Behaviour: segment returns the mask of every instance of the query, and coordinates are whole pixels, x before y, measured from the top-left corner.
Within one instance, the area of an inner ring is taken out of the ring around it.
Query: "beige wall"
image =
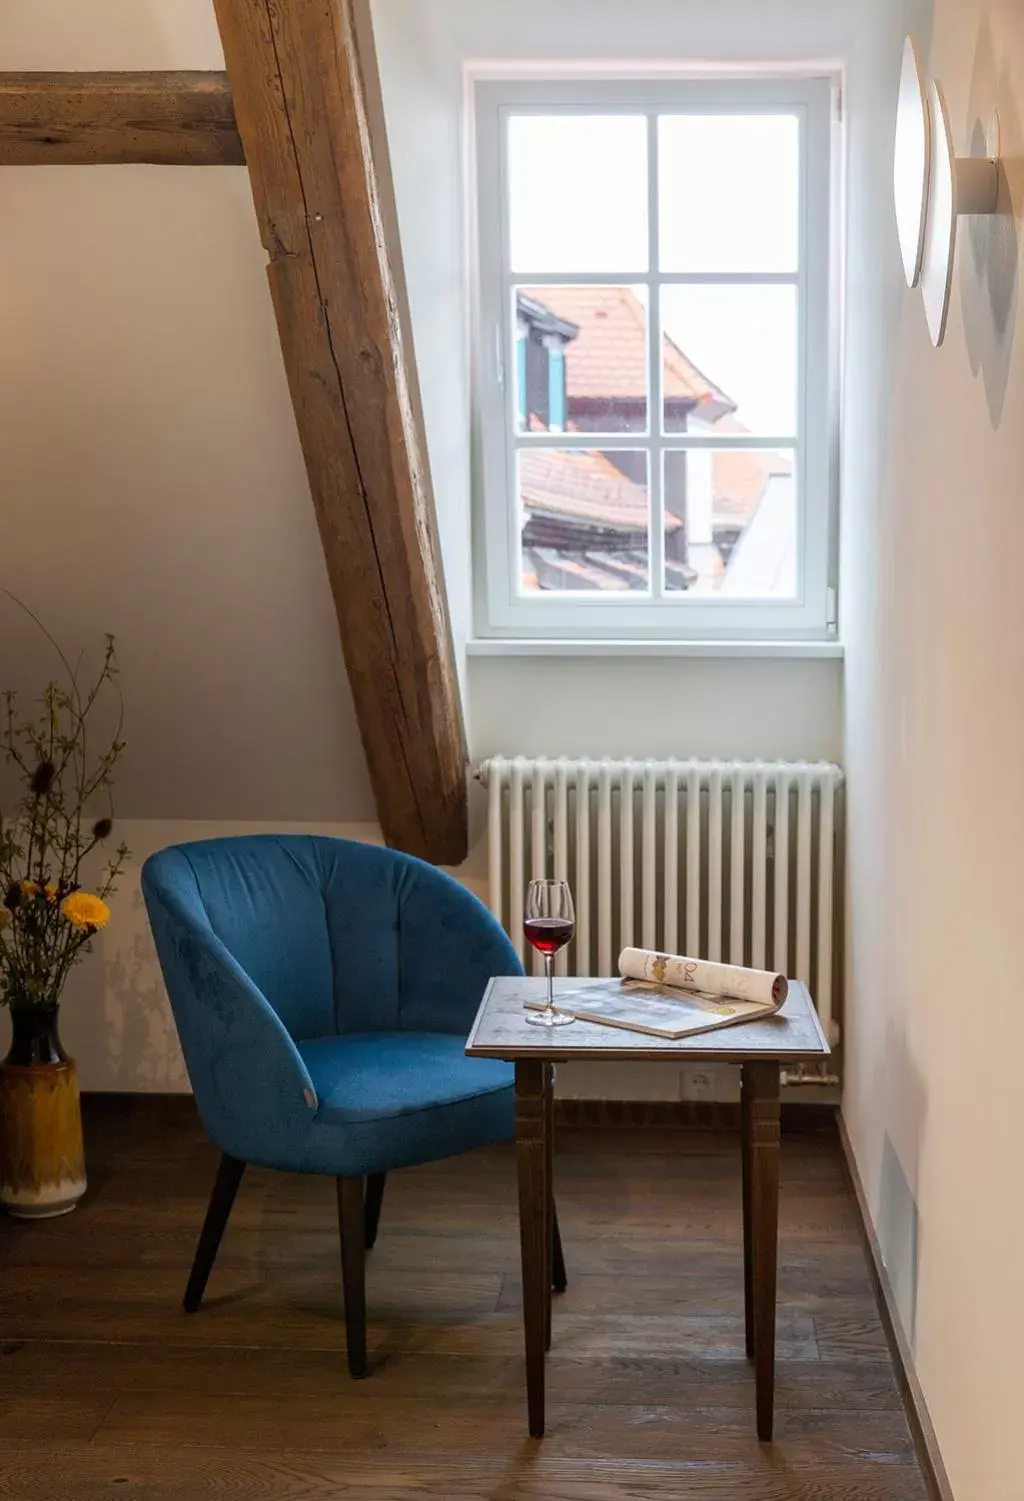
[[[76,648],[111,629],[118,637],[130,748],[119,783],[118,809],[126,818],[369,820],[373,806],[337,641],[333,612],[285,381],[245,169],[46,168],[0,170],[0,452],[4,453],[0,545],[0,581],[42,614],[58,638]],[[53,3],[0,6],[0,51],[5,67],[215,67],[221,58],[209,0]],[[0,678],[29,684],[41,663],[10,606],[0,607]]]
[[[301,824],[373,838],[374,812],[279,351],[247,176],[243,169],[0,169],[0,584],[24,598],[72,652],[112,630],[118,639],[129,751],[116,785],[119,827],[135,854],[115,903],[114,922],[71,982],[63,1025],[86,1088],[181,1088],[186,1082],[141,903],[137,869],[150,850],[182,838]],[[15,0],[0,6],[0,55],[6,68],[165,68],[222,66],[211,0]],[[57,664],[13,606],[0,599],[0,683],[35,687]]]
[[[917,7],[917,33],[930,69],[947,90],[957,148],[963,152],[995,105],[1001,114],[1005,168],[998,219],[962,225],[948,337],[940,352],[929,345],[919,294],[899,293],[895,230],[862,302],[891,297],[893,339],[879,350],[888,438],[885,459],[859,513],[847,512],[844,543],[851,906],[845,1117],[914,1360],[957,1501],[1018,1501],[1024,1492],[1019,1453],[1019,1350],[1024,1334],[1024,1302],[1018,1272],[1024,1220],[1019,1182],[1020,1080],[1017,1062],[1024,1044],[1019,978],[1024,816],[1024,316],[1019,297],[1024,181],[1024,14],[1018,0],[936,0],[933,27],[926,6]]]

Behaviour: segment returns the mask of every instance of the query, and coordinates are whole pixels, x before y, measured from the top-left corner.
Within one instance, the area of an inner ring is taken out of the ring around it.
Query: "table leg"
[[[744,1297],[745,1339],[746,1356],[753,1359],[755,1347],[754,1332],[753,1265],[751,1199],[750,1106],[750,1088],[745,1070],[741,1070],[740,1104],[741,1114],[741,1143]]]
[[[545,1349],[550,1351],[552,1339],[552,1303],[554,1224],[553,1165],[553,1140],[554,1136],[553,1105],[553,1065],[545,1064],[545,1113],[544,1117],[546,1190],[545,1199],[545,1244],[547,1255],[545,1278]]]
[[[547,1150],[547,1064],[534,1060],[518,1060],[515,1065],[516,1141],[518,1175],[524,1323],[529,1432],[532,1437],[543,1438],[545,1428],[545,1356],[550,1288],[550,1237],[548,1205],[550,1196]]]
[[[773,1431],[780,1120],[780,1065],[776,1062],[760,1061],[742,1064],[745,1105],[744,1133],[749,1163],[749,1205],[756,1396],[757,1435],[761,1441],[770,1441]]]

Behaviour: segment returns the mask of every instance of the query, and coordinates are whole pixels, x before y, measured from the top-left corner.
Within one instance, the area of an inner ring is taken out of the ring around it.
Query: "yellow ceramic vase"
[[[8,1213],[23,1218],[47,1218],[69,1213],[83,1196],[86,1186],[80,1101],[75,1064],[62,1050],[57,1029],[57,1007],[12,1008],[13,1035],[10,1053],[0,1067],[0,1207]]]

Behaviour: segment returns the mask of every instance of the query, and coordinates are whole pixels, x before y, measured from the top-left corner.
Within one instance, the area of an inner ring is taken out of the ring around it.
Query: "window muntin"
[[[830,376],[830,83],[816,79],[661,85],[478,83],[481,332],[493,341],[493,371],[480,361],[484,506],[477,532],[478,626],[482,634],[716,636],[826,634],[831,553]]]

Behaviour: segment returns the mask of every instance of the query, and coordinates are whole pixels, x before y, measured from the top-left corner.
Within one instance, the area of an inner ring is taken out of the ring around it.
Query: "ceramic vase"
[[[12,1040],[8,1055],[0,1065],[0,1209],[19,1218],[47,1218],[66,1214],[75,1208],[86,1189],[81,1113],[76,1067],[63,1050],[58,1031],[58,1005],[12,1008]]]

